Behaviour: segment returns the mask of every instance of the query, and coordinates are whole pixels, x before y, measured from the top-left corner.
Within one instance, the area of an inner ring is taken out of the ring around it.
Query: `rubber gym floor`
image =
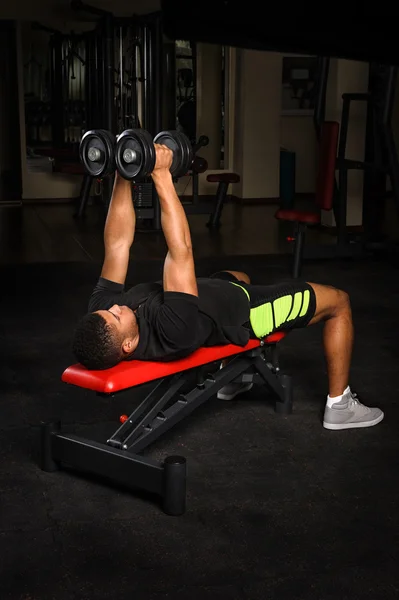
[[[73,472],[43,473],[37,465],[39,422],[57,419],[88,434],[100,427],[117,428],[119,415],[128,412],[150,387],[109,400],[61,383],[61,371],[74,361],[70,350],[71,332],[86,303],[101,266],[101,231],[95,219],[79,227],[70,216],[70,206],[2,210],[0,326],[1,333],[0,482],[0,600],[147,599],[199,600],[286,599],[294,600],[398,599],[399,589],[397,562],[399,540],[398,407],[399,272],[395,264],[381,261],[309,263],[302,274],[310,281],[339,286],[351,294],[356,333],[351,384],[365,403],[379,405],[385,412],[385,420],[374,428],[333,432],[322,429],[321,420],[327,386],[319,326],[291,333],[280,345],[281,367],[294,377],[294,412],[288,416],[277,415],[261,387],[229,403],[212,399],[153,445],[149,454],[159,459],[171,453],[185,454],[188,462],[188,500],[184,517],[167,517],[151,499],[114,488]],[[270,251],[270,240],[259,234],[270,207],[257,207],[240,221],[233,209],[226,213],[224,230],[213,237],[200,221],[193,222],[193,238],[199,277],[224,267],[247,271],[258,284],[287,278],[288,259]],[[158,279],[162,270],[162,240],[155,234],[139,234],[129,271],[128,283]],[[247,218],[259,232],[243,229]]]

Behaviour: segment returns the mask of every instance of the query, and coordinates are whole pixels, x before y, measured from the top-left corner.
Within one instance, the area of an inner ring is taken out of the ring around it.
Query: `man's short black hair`
[[[73,352],[77,360],[88,369],[93,370],[102,370],[107,369],[119,363],[122,358],[122,353],[119,341],[112,328],[102,316],[96,313],[91,313],[83,317],[76,328],[73,343]]]

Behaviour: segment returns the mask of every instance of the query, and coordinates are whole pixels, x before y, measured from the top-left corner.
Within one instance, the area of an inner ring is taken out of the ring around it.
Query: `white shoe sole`
[[[238,395],[248,391],[252,389],[253,385],[253,383],[249,383],[244,386],[243,387],[238,389],[235,393],[231,394],[223,394],[225,393],[219,391],[217,394],[217,398],[223,400],[231,400],[237,396]]]
[[[339,430],[355,428],[364,428],[373,426],[381,422],[384,417],[384,412],[378,417],[371,421],[365,422],[337,424],[332,424],[323,422],[323,427],[330,430]]]

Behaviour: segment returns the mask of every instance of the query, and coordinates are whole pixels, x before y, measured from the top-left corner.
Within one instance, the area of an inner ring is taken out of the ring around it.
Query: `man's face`
[[[115,304],[110,309],[97,311],[102,316],[118,335],[118,336],[121,341],[121,346],[125,352],[129,353],[137,346],[138,340],[138,328],[135,313],[128,307]]]

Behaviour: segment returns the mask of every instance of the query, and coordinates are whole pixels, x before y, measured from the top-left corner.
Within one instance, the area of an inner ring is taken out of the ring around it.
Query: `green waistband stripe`
[[[232,283],[234,285],[235,285],[244,291],[247,296],[248,300],[250,300],[250,297],[248,292],[245,288],[238,284],[234,282],[229,282]]]
[[[302,292],[296,292],[294,296],[294,300],[291,312],[288,317],[287,320],[288,321],[295,319],[298,315],[300,311],[302,304]]]
[[[291,310],[292,302],[292,295],[288,295],[277,299],[273,303],[274,314],[275,322],[275,327],[278,328],[286,321],[289,314]]]
[[[250,320],[252,328],[256,337],[261,338],[270,334],[274,330],[274,326],[273,311],[272,305],[270,302],[257,307],[250,310]]]
[[[299,316],[301,317],[305,315],[309,307],[310,301],[310,294],[309,290],[305,290],[303,297],[303,300],[302,309]]]

